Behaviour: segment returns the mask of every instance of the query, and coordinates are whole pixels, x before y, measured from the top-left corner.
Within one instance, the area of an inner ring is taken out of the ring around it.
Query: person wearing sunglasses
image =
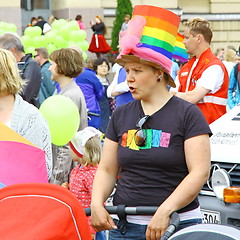
[[[170,75],[172,61],[170,44],[174,44],[176,40],[170,38],[176,36],[180,17],[165,9],[144,5],[139,5],[134,8],[133,17],[128,24],[128,33],[121,39],[120,44],[122,50],[116,61],[126,69],[128,86],[135,100],[119,107],[115,110],[110,120],[106,134],[101,161],[94,180],[91,207],[92,225],[96,231],[109,230],[109,240],[122,239],[159,240],[168,226],[170,217],[173,212],[178,212],[180,219],[180,228],[203,222],[197,196],[203,185],[208,180],[210,165],[210,148],[209,137],[211,131],[203,115],[196,105],[172,95],[167,89],[167,85],[176,86]],[[157,210],[153,216],[128,215],[125,219],[124,213],[112,216],[104,209],[103,205],[113,189],[118,177],[116,189],[113,199],[113,205],[119,206],[124,205],[129,207],[144,206],[157,206]]]

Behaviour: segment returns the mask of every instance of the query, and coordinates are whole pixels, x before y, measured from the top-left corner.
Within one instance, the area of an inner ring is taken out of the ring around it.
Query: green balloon
[[[53,30],[51,30],[44,35],[45,43],[45,44],[54,43],[55,38],[57,34],[57,32]]]
[[[32,32],[33,27],[27,27],[26,29],[25,27],[24,34],[25,35],[31,37],[33,37]]]
[[[84,41],[78,42],[78,44],[83,51],[84,51],[88,50],[89,46],[89,44],[85,39]]]
[[[81,38],[80,41],[84,41],[85,40],[87,36],[86,31],[82,30],[80,30],[80,34]]]
[[[86,32],[83,30],[79,30],[75,31],[71,31],[69,34],[69,39],[71,39],[71,41],[80,42],[80,41],[84,41],[86,38]]]
[[[54,46],[57,48],[64,48],[66,44],[65,40],[60,36],[56,36],[54,42]]]
[[[50,43],[51,44],[47,44],[46,47],[47,49],[49,54],[51,54],[54,50],[55,52],[56,48],[54,44]]]
[[[33,36],[32,42],[32,46],[34,46],[36,48],[40,47],[44,47],[44,40],[43,36],[35,36],[34,38]]]
[[[80,122],[80,118],[78,109],[75,103],[70,99],[64,96],[60,95],[53,95],[45,100],[40,107],[40,111],[43,115],[47,121],[49,126],[51,135],[52,143],[58,146],[62,146],[68,143],[73,137],[77,131],[79,127]]]
[[[35,36],[41,36],[42,34],[42,30],[39,26],[35,26],[33,27],[34,35]]]
[[[8,24],[6,22],[0,21],[0,28],[6,28],[4,27]]]
[[[22,37],[21,35],[21,40],[25,48],[30,47],[32,42],[32,38],[31,37],[27,35],[23,35]]]
[[[68,27],[69,31],[76,31],[80,29],[78,24],[77,21],[73,20],[74,21],[70,21],[66,23]]]
[[[58,29],[62,26],[67,23],[67,20],[63,19],[57,19],[59,20],[55,20],[53,23],[56,21],[58,22],[56,23],[55,24],[59,25]]]
[[[60,20],[54,20],[54,21],[51,26],[53,30],[54,29],[57,30],[64,24],[66,23],[64,21],[64,23]]]
[[[5,29],[1,29],[0,27],[0,35],[1,35],[5,33]]]
[[[0,22],[0,28],[2,32],[3,33],[7,32],[7,23],[5,22]]]
[[[88,56],[87,56],[86,52],[82,52],[82,54],[84,61],[86,61]]]
[[[69,37],[69,32],[70,34],[69,27],[67,24],[65,24],[59,29],[58,33],[61,37],[62,36],[65,41],[68,41]]]
[[[75,42],[73,41],[69,41],[66,43],[66,47],[70,47],[77,46],[79,45]]]
[[[27,27],[24,31],[24,35],[27,35],[31,37],[40,36],[41,36],[42,31],[40,27],[36,26],[32,27]]]
[[[6,24],[5,28],[7,32],[12,32],[16,33],[17,29],[17,26],[13,23],[9,23],[7,24]]]
[[[45,47],[46,45],[45,39],[44,35],[41,35],[39,38],[39,40],[41,44],[40,48],[41,47]]]
[[[33,57],[35,52],[35,47],[31,46],[30,46],[26,48],[25,51],[26,54],[31,53]]]

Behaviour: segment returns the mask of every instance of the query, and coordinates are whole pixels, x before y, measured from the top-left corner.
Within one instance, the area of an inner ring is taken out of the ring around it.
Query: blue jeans
[[[123,235],[121,234],[119,229],[113,230],[115,229],[111,229],[109,232],[109,240],[122,240],[120,239],[129,240],[146,240],[145,234],[146,234],[147,225],[142,225],[130,223],[127,223],[127,230],[125,234]],[[190,220],[182,221],[177,229],[178,230],[182,229],[189,226],[197,224],[202,223],[202,219],[194,219]],[[118,226],[119,221],[114,219],[115,224]]]
[[[102,232],[96,232],[96,238],[94,239],[99,240],[106,240],[107,239],[106,236],[106,232],[104,231],[100,231]]]

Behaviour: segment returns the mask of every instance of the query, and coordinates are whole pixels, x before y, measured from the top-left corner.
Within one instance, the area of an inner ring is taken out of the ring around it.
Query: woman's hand
[[[109,214],[105,209],[103,206],[95,207],[92,206],[91,209],[91,224],[95,231],[100,232],[98,231],[108,230],[113,229],[111,228],[117,229],[117,227],[114,222],[110,215]]]
[[[69,189],[69,185],[68,182],[65,182],[64,184],[63,182],[61,186],[65,188]]]
[[[148,225],[146,233],[146,239],[149,240],[159,240],[166,230],[169,225],[170,221],[170,217],[168,214],[162,213],[159,209],[153,216],[149,224]]]

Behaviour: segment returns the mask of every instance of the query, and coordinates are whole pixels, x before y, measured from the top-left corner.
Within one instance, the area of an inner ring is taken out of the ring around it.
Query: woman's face
[[[150,66],[138,63],[126,63],[125,65],[125,69],[127,73],[127,81],[130,91],[135,99],[141,100],[148,99],[155,91],[158,83],[157,79],[159,76],[159,74],[157,70],[155,70]]]
[[[96,17],[95,20],[98,25],[101,21],[100,19]]]
[[[51,77],[52,80],[57,82],[58,77],[59,79],[59,74],[57,72],[57,65],[54,61],[50,60],[50,66],[48,70],[51,71],[52,75],[52,79]]]
[[[103,64],[97,66],[97,75],[102,76],[100,77],[105,77],[108,73],[109,69],[108,68],[108,64],[107,66],[106,62],[101,63]]]

